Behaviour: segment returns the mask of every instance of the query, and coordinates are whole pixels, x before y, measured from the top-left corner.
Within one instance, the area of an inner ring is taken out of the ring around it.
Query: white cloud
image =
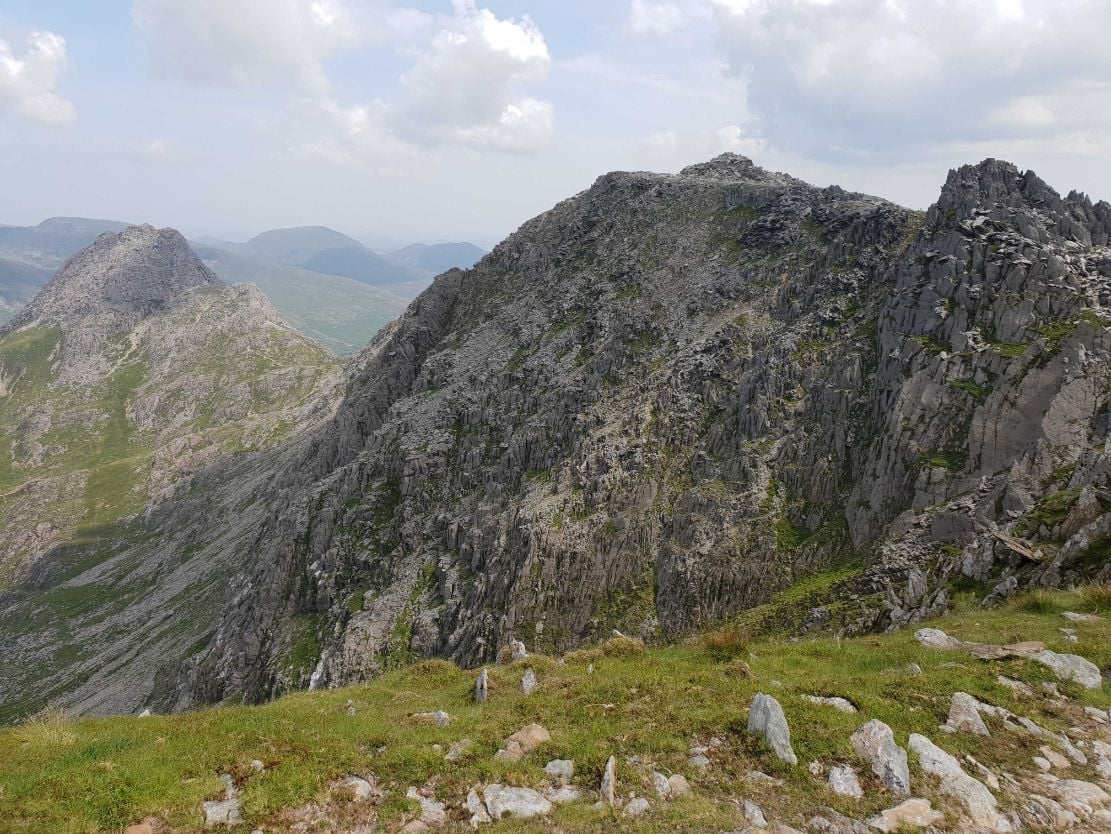
[[[1111,5],[1104,0],[1070,0],[1066,13],[1057,0],[997,0],[985,3],[939,0],[710,0],[717,18],[719,45],[733,72],[748,82],[748,110],[758,119],[761,132],[771,143],[817,158],[893,158],[950,146],[955,142],[1004,142],[1019,138],[1024,131],[1052,132],[1058,126],[1075,139],[1076,133],[1105,136],[1107,120],[1096,101],[1089,100],[1064,123],[1054,100],[1080,87],[1111,79],[1111,51],[1106,50],[1106,33],[1111,30]]]
[[[70,122],[75,118],[75,110],[71,103],[58,95],[55,91],[59,75],[66,65],[66,46],[63,36],[47,31],[37,31],[30,34],[26,52],[21,56],[16,56],[7,42],[0,38],[0,103],[32,119],[46,123],[60,124]]]
[[[547,44],[538,27],[526,16],[518,20],[500,19],[487,8],[477,8],[473,0],[453,0],[454,14],[438,21],[439,28],[426,48],[419,51],[415,64],[401,79],[401,97],[395,113],[395,130],[412,141],[428,144],[452,144],[507,151],[531,151],[543,146],[552,135],[554,118],[551,104],[524,94],[523,86],[546,78],[551,62]]]
[[[133,0],[132,18],[144,37],[151,66],[163,76],[200,84],[249,84],[290,76],[308,90],[321,93],[329,87],[324,63],[328,57],[359,42],[367,34],[363,21],[337,0],[188,0]]]
[[[632,0],[629,15],[629,26],[635,34],[646,34],[665,35],[677,29],[682,25],[684,18],[682,9],[670,2],[650,2],[650,0]]]
[[[765,149],[766,144],[760,137],[749,134],[742,127],[735,125],[729,125],[719,129],[716,135],[719,145],[719,150],[737,153],[748,156],[758,154]]]

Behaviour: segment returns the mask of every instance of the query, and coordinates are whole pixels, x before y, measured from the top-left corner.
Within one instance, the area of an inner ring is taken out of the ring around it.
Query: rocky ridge
[[[258,701],[295,687],[327,687],[364,679],[414,658],[440,656],[471,666],[491,660],[515,637],[557,653],[617,629],[643,637],[672,636],[758,607],[777,592],[836,568],[833,583],[814,585],[781,627],[855,632],[903,625],[945,608],[953,581],[980,584],[997,599],[1026,584],[1060,584],[1102,570],[1108,339],[1106,312],[1111,208],[1075,193],[1062,198],[1031,173],[992,159],[951,173],[936,204],[924,215],[869,196],[816,187],[729,154],[673,175],[614,173],[525,225],[470,270],[446,272],[352,363],[336,415],[250,470],[261,490],[236,496],[228,528],[212,539],[180,505],[167,501],[149,515],[152,524],[217,562],[230,536],[252,555],[233,580],[210,642],[181,666],[175,681],[138,694],[153,706],[180,708],[236,696]]]

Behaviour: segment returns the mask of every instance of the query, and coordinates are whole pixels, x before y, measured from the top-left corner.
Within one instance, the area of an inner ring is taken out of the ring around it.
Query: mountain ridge
[[[165,655],[154,685],[136,688],[99,678],[60,697],[87,704],[96,685],[96,711],[185,708],[235,697],[257,702],[296,688],[343,685],[421,657],[445,657],[469,666],[491,660],[512,637],[555,653],[619,630],[651,639],[668,639],[752,609],[791,585],[827,570],[840,575],[789,627],[858,633],[911,623],[947,607],[953,582],[971,583],[1000,599],[1018,588],[1100,574],[1089,553],[1106,535],[1104,408],[1108,392],[1107,203],[1057,195],[1033,175],[996,160],[954,170],[926,214],[834,186],[818,188],[729,154],[672,175],[615,172],[528,222],[470,269],[445,272],[349,365],[335,411],[275,451],[244,462],[236,475],[254,486],[246,497],[214,471],[210,506],[236,507],[215,539],[189,502],[161,502],[146,518],[161,534],[163,560],[189,543],[191,559],[220,562],[230,540],[252,556],[230,576],[222,612],[194,618],[209,637],[187,657]],[[153,558],[153,542],[122,546],[121,560]],[[17,602],[0,615],[9,624],[26,609]]]

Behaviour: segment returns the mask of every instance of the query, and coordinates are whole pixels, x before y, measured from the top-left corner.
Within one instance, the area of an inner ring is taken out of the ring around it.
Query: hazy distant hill
[[[381,287],[371,286],[348,277],[314,272],[295,267],[271,263],[213,246],[203,246],[193,243],[194,250],[217,275],[227,283],[246,282],[255,284],[289,323],[336,354],[356,353],[387,323],[402,313],[408,300]]]
[[[472,266],[486,254],[485,250],[469,242],[427,244],[417,243],[382,255],[391,262],[428,273],[434,276],[455,267],[466,269]]]
[[[128,223],[110,220],[69,217],[52,217],[33,227],[8,226],[0,227],[0,255],[49,269],[51,274],[69,256],[91,244],[103,232],[118,232],[128,227]]]
[[[12,318],[20,308],[31,300],[52,275],[52,271],[38,266],[4,256],[0,256],[0,325]]]
[[[243,244],[225,244],[221,247],[242,255],[324,274],[344,276],[372,286],[415,281],[423,277],[419,272],[403,265],[392,262],[375,253],[356,240],[326,227],[309,226],[265,231]]]

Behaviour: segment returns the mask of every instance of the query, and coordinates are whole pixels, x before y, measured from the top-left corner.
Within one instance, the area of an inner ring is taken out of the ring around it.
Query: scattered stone
[[[816,777],[820,777],[825,771],[825,767],[820,761],[814,760],[808,764],[807,769],[810,774]]]
[[[1032,697],[1035,695],[1034,691],[1030,686],[1023,682],[1000,675],[997,678],[997,682],[1010,689],[1017,694],[1023,696]]]
[[[1111,801],[1111,797],[1100,787],[1090,782],[1068,779],[1070,780],[1057,780],[1049,785],[1050,792],[1068,809],[1082,816],[1089,816],[1104,805]]]
[[[996,799],[984,784],[965,773],[956,759],[922,735],[911,734],[908,746],[918,754],[920,768],[926,773],[940,778],[940,792],[955,798],[963,804],[972,822],[985,830],[1003,834],[1012,830],[1010,821],[998,812]]]
[[[767,820],[760,806],[747,799],[743,803],[743,812],[746,822],[750,825],[759,828],[766,828],[768,824]]]
[[[1070,767],[1070,762],[1065,756],[1046,745],[1039,747],[1042,758],[1049,762],[1050,766],[1055,769],[1066,769]]]
[[[445,727],[452,722],[452,717],[447,713],[441,710],[433,712],[427,712],[410,714],[409,719],[415,723],[430,724],[440,727]]]
[[[969,694],[962,692],[956,692],[952,697],[947,721],[943,728],[951,732],[967,732],[982,736],[990,736],[990,733],[979,712],[979,702]]]
[[[944,650],[959,649],[964,645],[962,642],[948,635],[944,632],[933,628],[923,628],[915,632],[915,638],[920,644],[929,648]]]
[[[249,763],[252,770],[257,773],[262,773],[265,769],[265,764],[261,760],[255,759]]]
[[[525,645],[519,640],[514,639],[509,642],[510,655],[511,661],[517,661],[525,659],[528,655]]]
[[[473,746],[473,741],[468,738],[463,738],[451,744],[447,752],[444,757],[446,761],[453,762],[461,760],[470,750]]]
[[[906,670],[909,674],[918,675],[922,674],[922,669],[920,665],[914,662],[911,662],[906,665]]]
[[[137,717],[142,718],[151,717],[152,713],[150,709],[146,708],[139,713]]]
[[[240,799],[231,776],[227,774],[221,774],[219,778],[223,782],[225,789],[225,796],[224,800],[206,801],[202,803],[202,809],[205,819],[204,824],[206,829],[221,826],[233,827],[242,824]]]
[[[1059,679],[1072,681],[1086,688],[1093,689],[1099,689],[1102,685],[1102,678],[1099,668],[1085,658],[1071,654],[1061,654],[1047,650],[1043,650],[1029,656],[1034,660],[1048,667]]]
[[[810,831],[816,834],[873,834],[872,830],[864,823],[850,818],[830,808],[821,808],[819,813],[810,819],[807,824]]]
[[[568,785],[573,777],[574,771],[574,763],[572,760],[560,759],[555,759],[548,762],[544,769],[552,783],[558,787]]]
[[[577,788],[570,786],[556,788],[550,788],[545,792],[544,796],[555,805],[564,804],[577,801],[581,798],[581,793]]]
[[[688,763],[690,766],[700,770],[705,770],[711,767],[711,762],[709,758],[703,754],[698,754],[688,758]]]
[[[843,764],[833,766],[830,770],[828,780],[829,786],[836,794],[853,798],[862,798],[864,794],[855,769],[848,765]]]
[[[1101,724],[1107,723],[1109,716],[1107,711],[1097,708],[1089,706],[1084,706],[1084,712],[1088,717]]]
[[[1086,755],[1080,750],[1063,734],[1056,736],[1056,741],[1063,751],[1065,756],[1073,763],[1082,766],[1086,766],[1088,762]]]
[[[602,801],[610,807],[616,807],[617,802],[616,797],[616,787],[615,758],[611,755],[608,759],[606,764],[600,786]]]
[[[636,817],[641,815],[650,810],[650,805],[647,799],[641,797],[637,797],[629,801],[626,805],[623,812],[626,817]]]
[[[827,697],[811,695],[803,695],[803,699],[816,704],[831,706],[840,711],[846,713],[856,713],[857,710],[853,704],[846,699],[841,697]]]
[[[538,792],[529,788],[504,786],[500,784],[487,785],[484,791],[484,797],[487,810],[492,820],[499,820],[508,815],[525,818],[547,815],[553,808],[552,803]]]
[[[521,684],[521,690],[526,695],[530,695],[535,691],[538,686],[538,680],[534,671],[530,666],[525,672]]]
[[[672,798],[672,790],[668,778],[658,771],[653,771],[650,775],[650,780],[657,795],[660,799],[668,800]]]
[[[1101,740],[1093,740],[1092,747],[1096,757],[1096,770],[1104,780],[1111,780],[1111,745]]]
[[[988,787],[994,791],[1000,790],[1001,786],[999,778],[993,772],[970,755],[966,753],[965,758],[966,762],[976,769],[978,776]]]
[[[1074,629],[1068,628],[1060,628],[1059,630],[1064,636],[1066,642],[1074,643],[1078,643],[1078,638]]]
[[[872,770],[884,786],[899,795],[908,796],[910,792],[910,776],[906,752],[895,743],[893,732],[889,726],[874,718],[860,727],[851,737],[851,741],[857,754],[871,763]]]
[[[887,833],[905,830],[911,828],[922,828],[936,824],[942,821],[944,815],[933,809],[929,801],[921,798],[913,798],[905,801],[899,805],[881,812],[878,816],[868,820],[868,825]]]
[[[1079,819],[1056,801],[1037,794],[1028,794],[1024,812],[1024,816],[1027,821],[1035,825],[1053,830],[1065,830],[1079,823]]]
[[[551,740],[550,734],[542,725],[530,724],[508,737],[505,742],[504,747],[495,754],[496,758],[511,761],[518,761],[542,744]]]
[[[349,776],[344,778],[340,782],[340,787],[350,792],[355,801],[364,801],[370,799],[375,793],[375,787],[369,780],[355,776]]]
[[[488,700],[489,686],[489,680],[488,669],[483,667],[476,680],[474,694],[474,699],[476,703],[484,703]]]
[[[1093,622],[1102,620],[1104,618],[1091,614],[1066,611],[1061,615],[1071,622],[1083,623],[1081,622]]]
[[[472,828],[476,828],[480,825],[489,823],[492,821],[483,801],[480,798],[476,788],[471,788],[466,799],[466,805],[467,811],[471,814],[470,823]]]
[[[145,821],[127,826],[124,830],[124,834],[154,834],[153,826],[149,823]]]
[[[1046,758],[1040,756],[1036,756],[1032,758],[1032,760],[1035,766],[1040,770],[1044,772],[1049,772],[1052,768],[1052,763]]]
[[[435,827],[445,825],[448,821],[445,804],[423,795],[413,786],[409,786],[405,798],[419,802],[421,809],[420,821],[428,826]]]
[[[798,762],[797,757],[791,746],[789,728],[781,706],[775,698],[759,692],[751,704],[747,726],[748,732],[761,735],[782,761],[795,766]]]
[[[677,799],[691,795],[691,787],[687,779],[682,774],[673,774],[668,779],[668,783],[670,787],[672,799]]]

